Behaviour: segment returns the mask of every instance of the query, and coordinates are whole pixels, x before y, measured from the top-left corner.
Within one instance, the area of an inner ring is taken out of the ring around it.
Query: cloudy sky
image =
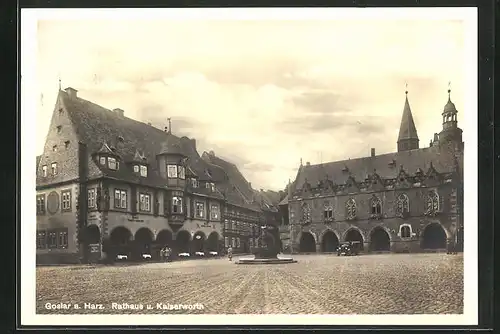
[[[404,102],[405,83],[408,83],[409,99],[422,146],[427,146],[434,133],[441,130],[441,112],[447,100],[448,84],[451,80],[452,98],[457,107],[459,124],[464,130],[464,23],[457,20],[312,20],[290,21],[264,20],[257,21],[219,20],[192,21],[174,20],[117,20],[45,20],[38,23],[37,77],[39,88],[39,108],[37,116],[37,154],[41,154],[55,101],[60,75],[63,88],[70,86],[79,91],[79,96],[108,108],[124,108],[126,116],[163,128],[171,116],[173,133],[196,138],[200,154],[205,150],[211,150],[235,163],[254,187],[278,190],[284,188],[289,178],[294,178],[301,159],[315,163],[370,155],[371,146],[380,154],[395,151]]]

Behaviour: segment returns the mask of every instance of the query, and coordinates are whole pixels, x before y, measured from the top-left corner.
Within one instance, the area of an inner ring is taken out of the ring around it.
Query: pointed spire
[[[448,101],[451,102],[451,81],[449,81],[448,84]]]
[[[59,91],[63,90],[62,89],[61,78],[59,73],[58,83],[59,85]]]
[[[419,140],[416,128],[412,114],[408,99],[408,89],[405,92],[405,102],[400,127],[398,139],[398,151],[402,151],[406,150],[417,149]]]

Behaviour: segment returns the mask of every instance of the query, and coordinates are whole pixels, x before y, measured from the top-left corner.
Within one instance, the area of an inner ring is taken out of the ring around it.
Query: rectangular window
[[[141,165],[140,168],[140,175],[143,177],[147,177],[147,166]]]
[[[229,246],[229,238],[228,237],[224,237],[225,247],[228,248]]]
[[[45,214],[45,195],[43,194],[36,196],[37,206],[37,215]]]
[[[149,194],[141,193],[139,194],[140,204],[140,211],[146,212],[150,212],[150,199],[151,199]]]
[[[214,183],[210,183],[210,188],[212,192],[215,192],[215,184]]]
[[[208,189],[210,189],[210,183],[208,182],[205,183],[205,188]]]
[[[96,206],[96,190],[94,189],[88,189],[88,208],[95,208]]]
[[[172,213],[174,213],[179,214],[183,212],[182,198],[180,197],[174,196],[172,199]]]
[[[57,233],[54,231],[49,231],[48,234],[48,241],[47,239],[48,248],[52,249],[57,248]]]
[[[65,141],[65,149],[68,149],[70,144],[70,141]]]
[[[99,159],[101,165],[106,165],[106,157],[100,157],[100,161]]]
[[[249,244],[250,248],[253,248],[253,240],[251,237],[249,240]]]
[[[44,231],[38,231],[37,234],[37,241],[36,239],[37,245],[37,249],[44,249],[47,247],[46,232]]]
[[[236,241],[235,237],[232,237],[232,241],[231,239],[232,243],[232,247],[235,248],[236,246]]]
[[[43,166],[42,167],[42,173],[43,177],[47,177],[47,166],[45,165]]]
[[[185,167],[183,166],[178,166],[178,174],[180,179],[185,179]]]
[[[238,237],[236,238],[237,244],[237,248],[240,248],[241,244],[240,243],[240,238]]]
[[[62,210],[63,211],[71,211],[71,190],[64,190],[61,192]]]
[[[227,229],[225,230],[229,229],[229,221],[226,219],[224,222],[224,229]]]
[[[127,193],[125,190],[115,189],[114,198],[114,206],[115,208],[126,209],[127,207]]]
[[[62,128],[63,127],[59,125],[58,127],[57,125],[57,133],[60,133]]]
[[[51,166],[52,175],[55,175],[53,176],[57,175],[58,172],[57,167],[57,163],[52,163]]]
[[[198,188],[199,186],[198,180],[196,178],[192,178],[191,181],[191,186],[194,188]]]
[[[61,248],[64,249],[68,247],[68,233],[66,228],[65,230],[57,232],[57,248]]]
[[[210,214],[212,219],[216,220],[219,219],[220,215],[219,210],[219,206],[217,205],[211,205]]]
[[[113,170],[117,170],[118,168],[116,159],[111,157],[108,157],[108,168]]]
[[[177,166],[175,165],[168,165],[167,168],[168,177],[171,178],[177,178]]]
[[[200,202],[195,202],[195,217],[200,218],[204,218],[204,213],[205,209],[204,207],[204,203]]]
[[[133,169],[134,167],[134,172],[137,173],[139,173],[140,169],[138,165],[134,165]]]

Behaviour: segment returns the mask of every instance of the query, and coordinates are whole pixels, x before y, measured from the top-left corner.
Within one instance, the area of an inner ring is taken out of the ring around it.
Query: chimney
[[[251,182],[248,182],[249,187],[252,188],[252,186]]]
[[[306,162],[306,166],[310,166],[310,162],[308,162],[310,161]]]
[[[209,153],[210,156],[214,157],[215,155],[214,151],[212,150],[210,150]]]
[[[438,134],[436,133],[434,133],[434,142],[438,142],[439,140]]]
[[[164,127],[164,132],[168,132],[168,127]]]
[[[152,126],[151,122],[146,123],[150,126]]]
[[[65,89],[66,92],[70,98],[75,98],[77,97],[77,93],[78,91],[76,89],[69,87]]]
[[[371,148],[371,157],[375,157],[375,148]]]
[[[196,139],[190,139],[192,147],[193,147],[196,152]]]
[[[124,117],[124,110],[123,110],[119,108],[116,108],[112,110],[117,113],[120,117]]]

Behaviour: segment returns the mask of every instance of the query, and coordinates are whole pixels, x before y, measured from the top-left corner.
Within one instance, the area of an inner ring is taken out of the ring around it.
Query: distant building
[[[364,251],[373,252],[385,251],[402,252],[443,249],[453,246],[459,250],[463,249],[463,152],[462,131],[457,124],[457,109],[449,97],[442,113],[442,131],[434,136],[429,147],[419,149],[419,141],[409,102],[406,95],[397,145],[397,152],[377,156],[373,147],[368,157],[311,165],[300,165],[296,179],[287,186],[288,195],[280,204],[284,220],[280,230],[284,247],[294,252],[332,252],[342,241],[361,241]]]
[[[249,250],[252,241],[256,239],[261,225],[266,223],[267,202],[251,199],[255,192],[233,164],[230,168],[214,156],[202,158],[197,152],[195,139],[174,136],[170,127],[162,130],[127,117],[122,109],[109,110],[79,97],[74,88],[59,92],[42,156],[37,157],[36,201],[37,205],[37,262],[51,263],[96,261],[106,256],[114,258],[118,254],[125,254],[132,258],[140,258],[144,252],[158,259],[160,249],[167,245],[177,254],[181,252],[219,251],[231,245],[236,253]]]

